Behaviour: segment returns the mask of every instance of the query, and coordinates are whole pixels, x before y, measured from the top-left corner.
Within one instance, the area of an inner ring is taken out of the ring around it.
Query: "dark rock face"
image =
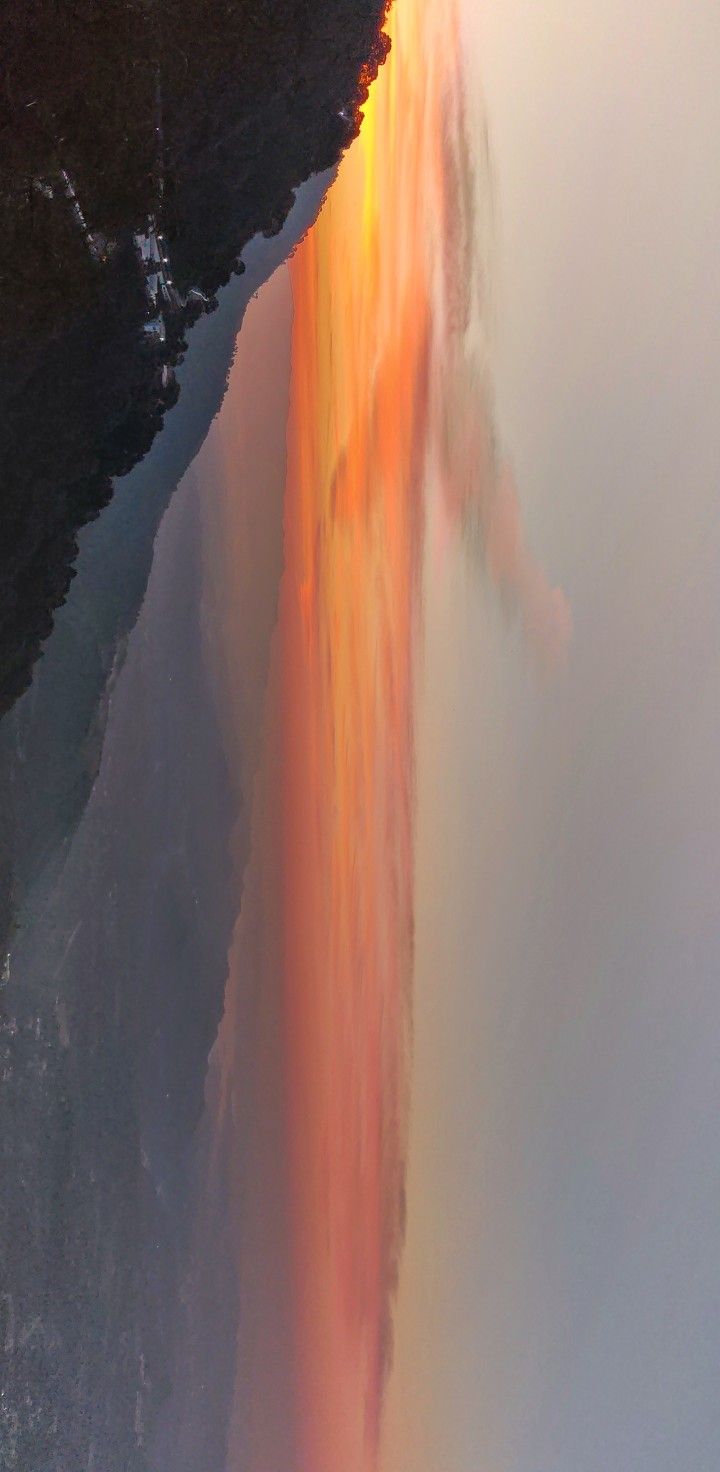
[[[388,49],[382,26],[386,0],[207,0],[178,0],[171,6],[152,0],[7,0],[0,15],[4,84],[0,91],[0,497],[0,716],[29,683],[33,664],[71,581],[77,530],[109,501],[113,481],[146,453],[178,393],[172,370],[187,346],[186,333],[239,265],[242,251],[252,235],[280,230],[299,182],[335,163],[358,129],[367,89]],[[140,258],[138,240],[155,228],[168,263],[157,277]]]
[[[187,623],[162,648],[165,673],[175,664],[186,707],[163,704],[153,727],[157,761],[148,763],[147,734],[129,730],[111,757],[120,774],[90,810],[106,726],[104,692],[143,597],[157,519],[190,456],[197,425],[181,421],[194,401],[192,357],[178,375],[189,374],[181,406],[155,450],[172,445],[165,485],[154,484],[154,456],[140,466],[178,395],[177,368],[187,348],[187,333],[236,270],[245,244],[257,233],[276,234],[287,217],[295,187],[334,164],[359,127],[366,91],[385,54],[384,0],[6,0],[0,8],[0,1465],[9,1472],[160,1472],[148,1449],[172,1376],[172,1340],[177,1331],[177,1269],[184,1245],[183,1169],[201,1103],[207,1053],[220,1015],[237,876],[230,859],[236,815],[223,766],[222,742],[208,715],[183,745],[171,746],[190,709],[208,710],[198,628],[189,615],[197,606],[196,534],[189,520],[183,545]],[[231,337],[203,350],[205,428],[220,399]],[[33,667],[73,578],[80,528],[109,509],[87,536],[99,544],[78,578],[34,682]],[[140,796],[118,856],[115,802]],[[197,337],[222,327],[224,304],[245,283],[235,282]],[[111,580],[105,534],[118,521],[114,540],[123,547]],[[161,762],[172,793],[156,788],[149,776]],[[136,467],[109,508],[114,480]],[[187,831],[205,834],[204,844],[185,847]],[[87,904],[86,874],[94,873],[94,903]],[[159,239],[169,265],[150,258]],[[221,1472],[220,1451],[202,1472]]]

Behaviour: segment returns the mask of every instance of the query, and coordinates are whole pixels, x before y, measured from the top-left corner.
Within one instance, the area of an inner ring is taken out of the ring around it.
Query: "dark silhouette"
[[[254,234],[280,230],[299,182],[335,163],[360,126],[362,104],[388,44],[382,32],[385,0],[206,0],[202,8],[188,0],[60,0],[7,0],[0,15],[3,80],[0,90],[0,468],[0,716],[22,692],[72,576],[77,530],[108,502],[113,482],[146,453],[178,393],[172,369],[186,350],[188,329],[238,268],[243,248]]]
[[[176,1265],[183,1243],[183,1160],[201,1109],[205,1062],[221,1009],[227,945],[237,901],[230,850],[236,818],[203,672],[197,621],[197,537],[187,529],[185,625],[167,631],[166,665],[182,657],[174,692],[206,713],[183,743],[172,744],[188,707],[164,701],[153,738],[169,791],[153,784],[147,749],[128,738],[118,743],[117,803],[141,792],[123,855],[114,852],[115,810],[98,803],[86,866],[73,870],[67,843],[92,793],[104,740],[105,686],[142,600],[154,530],[175,480],[149,488],[151,459],[124,486],[146,500],[124,535],[112,586],[100,601],[92,584],[45,671],[0,726],[0,1094],[3,1103],[0,1184],[0,1463],[10,1472],[147,1472],[154,1420],[167,1392],[177,1318]],[[0,11],[0,602],[0,716],[25,689],[73,576],[78,530],[108,506],[116,480],[144,458],[178,395],[176,373],[194,323],[212,308],[252,236],[279,232],[301,181],[332,166],[359,128],[368,87],[386,53],[383,0],[105,0],[6,0]],[[179,475],[196,426],[189,422],[168,460]],[[222,390],[222,364],[202,361],[213,404]],[[85,906],[84,875],[93,872],[98,903]],[[119,495],[92,534],[103,532],[124,502]],[[103,577],[102,547],[94,551],[93,577]],[[203,839],[186,851],[187,830]]]

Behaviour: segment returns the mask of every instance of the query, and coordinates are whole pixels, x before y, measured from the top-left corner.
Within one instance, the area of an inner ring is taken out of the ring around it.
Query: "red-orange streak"
[[[347,158],[318,223],[293,260],[294,319],[286,513],[286,572],[281,592],[282,734],[281,772],[285,1066],[294,1277],[298,1472],[368,1472],[377,1467],[381,1398],[389,1331],[390,1305],[402,1232],[413,892],[413,674],[422,518],[420,488],[425,432],[430,287],[424,233],[433,88],[418,66],[418,21],[409,7],[403,31],[393,20],[393,50],[372,94],[361,138]]]

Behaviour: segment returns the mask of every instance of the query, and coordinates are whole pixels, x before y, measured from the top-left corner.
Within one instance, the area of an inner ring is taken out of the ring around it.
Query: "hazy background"
[[[720,1459],[717,1383],[720,1354],[718,874],[720,870],[720,553],[719,475],[720,7],[712,2],[505,0],[491,6],[464,0],[468,86],[473,108],[485,98],[496,184],[494,372],[502,437],[512,459],[528,535],[545,568],[571,599],[574,633],[566,672],[547,682],[479,582],[460,543],[428,538],[424,683],[419,712],[416,1041],[408,1229],[386,1429],[387,1472],[714,1472]]]

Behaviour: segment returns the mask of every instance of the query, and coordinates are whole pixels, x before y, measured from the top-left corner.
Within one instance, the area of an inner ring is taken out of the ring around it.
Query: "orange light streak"
[[[298,1472],[369,1472],[378,1466],[382,1392],[389,1351],[391,1306],[403,1233],[413,915],[413,683],[417,635],[431,287],[427,235],[428,199],[435,175],[441,53],[428,71],[419,17],[408,3],[395,5],[389,21],[393,49],[370,95],[361,133],[343,164],[318,222],[292,261],[294,318],[286,512],[286,572],[281,595],[283,884],[285,1068],[295,1293],[295,1347]]]
[[[482,288],[476,188],[464,112],[455,0],[397,0],[387,22],[393,47],[370,93],[361,133],[344,160],[318,220],[291,262],[294,309],[284,525],[285,557],[265,714],[264,747],[253,807],[253,852],[230,956],[225,1012],[211,1066],[208,1099],[215,1149],[207,1197],[224,1202],[229,1177],[239,1236],[240,1326],[227,1464],[244,1472],[379,1472],[383,1390],[391,1353],[393,1302],[403,1238],[411,1037],[414,853],[414,688],[419,643],[424,491],[428,464],[445,500],[448,525],[468,529],[488,575],[540,644],[561,645],[565,605],[539,574],[526,548],[510,479],[500,475],[489,388],[477,334]]]

